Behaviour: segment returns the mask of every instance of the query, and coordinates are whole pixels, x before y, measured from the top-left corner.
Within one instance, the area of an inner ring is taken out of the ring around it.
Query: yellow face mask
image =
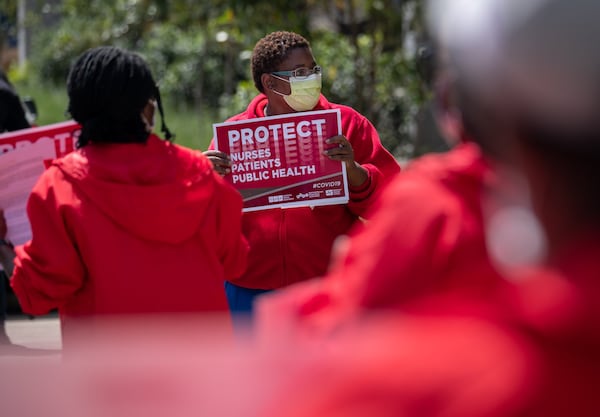
[[[300,78],[296,77],[290,77],[289,80],[275,76],[284,81],[289,82],[291,90],[289,96],[273,90],[276,93],[282,95],[287,104],[296,111],[308,111],[313,109],[319,101],[322,85],[322,79],[321,74],[313,74],[309,76]]]

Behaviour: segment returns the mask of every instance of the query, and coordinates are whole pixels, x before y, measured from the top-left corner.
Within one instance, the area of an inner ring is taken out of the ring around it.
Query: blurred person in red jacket
[[[77,319],[118,315],[158,313],[194,313],[207,312],[228,314],[223,282],[241,275],[246,265],[247,243],[241,233],[241,196],[215,172],[211,163],[202,153],[176,145],[152,133],[156,106],[162,115],[159,92],[148,65],[139,55],[116,47],[102,46],[85,51],[72,66],[67,81],[70,114],[82,127],[77,150],[53,162],[40,178],[31,193],[27,205],[33,238],[23,246],[17,246],[11,284],[24,312],[38,316],[58,308],[64,339],[77,325]],[[163,120],[162,127],[167,139],[172,137]]]
[[[512,253],[511,240],[527,239],[531,247],[519,248],[539,256],[527,267],[503,269],[506,279],[485,297],[458,291],[424,295],[400,313],[390,311],[362,315],[347,327],[319,340],[320,350],[311,351],[315,361],[273,396],[271,415],[302,416],[324,415],[333,416],[526,416],[531,417],[598,416],[597,388],[600,384],[600,244],[600,124],[596,113],[599,106],[600,51],[597,47],[599,3],[586,0],[541,0],[533,2],[494,0],[475,2],[440,0],[429,2],[433,27],[446,44],[456,72],[460,109],[482,146],[494,153],[499,166],[497,191],[503,184],[511,187],[513,200],[485,214],[486,239],[499,265],[520,253]],[[303,351],[288,340],[287,348]]]
[[[330,159],[345,162],[349,186],[350,202],[344,205],[274,209],[249,212],[243,215],[243,231],[250,245],[247,270],[241,277],[226,283],[229,304],[233,312],[251,312],[254,298],[258,295],[324,274],[330,261],[330,254],[335,239],[348,232],[367,211],[377,197],[382,186],[401,170],[391,154],[382,146],[377,132],[368,119],[350,107],[329,102],[321,93],[321,82],[322,72],[313,55],[308,41],[300,35],[292,32],[279,31],[268,34],[256,43],[252,57],[252,74],[259,93],[251,102],[245,111],[228,119],[228,122],[314,110],[339,109],[341,113],[342,135],[327,139],[331,146],[326,152]],[[229,174],[231,163],[228,155],[214,150],[214,142],[205,154],[212,160],[216,170],[223,175]]]

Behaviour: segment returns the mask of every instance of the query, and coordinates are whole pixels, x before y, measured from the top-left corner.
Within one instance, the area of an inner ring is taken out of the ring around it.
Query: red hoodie
[[[177,146],[152,135],[145,144],[91,144],[56,161],[45,171],[32,191],[27,208],[33,235],[32,240],[16,250],[15,268],[11,283],[24,311],[31,314],[44,314],[55,308],[59,309],[64,330],[67,326],[68,318],[107,314],[173,312],[227,311],[223,282],[241,275],[246,263],[247,244],[240,232],[242,200],[236,190],[214,173],[211,162],[199,152]]]
[[[320,340],[316,348],[308,356],[297,344],[289,346],[289,356],[297,360],[304,354],[311,359],[303,364],[304,371],[294,376],[280,391],[271,393],[273,400],[264,416],[304,417],[325,415],[334,417],[407,416],[432,417],[594,417],[599,415],[598,392],[600,381],[600,276],[598,265],[600,242],[597,236],[582,240],[563,253],[557,267],[537,270],[515,276],[490,298],[483,300],[464,294],[444,294],[421,302],[419,308],[402,315],[388,311]]]
[[[368,120],[350,107],[331,103],[323,95],[314,110],[337,109],[341,111],[342,132],[352,145],[356,161],[368,171],[369,178],[365,184],[358,188],[350,188],[350,202],[346,205],[339,205],[282,209],[275,209],[244,213],[243,218],[243,232],[250,245],[247,270],[240,278],[232,281],[237,285],[248,288],[259,289],[276,289],[323,274],[327,268],[333,243],[337,237],[348,232],[360,216],[365,216],[365,213],[375,200],[382,185],[401,170],[394,158],[381,144],[376,130]],[[267,97],[261,93],[253,100],[245,111],[227,120],[231,121],[244,120],[265,116],[264,109],[267,103]],[[214,149],[213,142],[209,148]]]
[[[383,192],[380,201],[370,214],[370,220],[354,234],[324,279],[300,284],[263,299],[258,306],[258,327],[275,336],[283,331],[281,326],[298,326],[310,332],[329,329],[365,309],[406,308],[409,303],[424,295],[449,291],[463,291],[482,296],[492,290],[501,279],[492,264],[486,248],[485,231],[482,209],[482,197],[486,190],[488,178],[493,178],[492,171],[476,145],[472,143],[463,143],[448,153],[426,156],[415,162],[392,181]]]

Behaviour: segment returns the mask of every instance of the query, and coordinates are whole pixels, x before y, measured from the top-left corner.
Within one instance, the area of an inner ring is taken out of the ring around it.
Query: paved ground
[[[59,319],[55,314],[31,319],[25,316],[9,316],[5,324],[6,330],[9,337],[13,343],[31,348],[44,349],[61,349],[61,344]]]
[[[5,323],[5,328],[12,345],[0,344],[0,360],[9,360],[16,357],[37,357],[60,356],[61,342],[59,318],[55,314],[32,319],[26,316],[18,315],[9,315]]]

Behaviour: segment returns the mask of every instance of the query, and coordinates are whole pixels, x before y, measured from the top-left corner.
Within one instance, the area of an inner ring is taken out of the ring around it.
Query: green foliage
[[[415,66],[414,52],[405,48],[408,38],[422,34],[421,0],[269,0],[210,0],[199,2],[195,0],[62,0],[56,11],[61,18],[58,24],[43,30],[36,30],[30,68],[37,68],[37,74],[30,72],[31,76],[62,87],[73,59],[86,49],[102,44],[113,44],[135,50],[147,58],[158,80],[162,94],[172,109],[167,116],[168,123],[178,135],[178,143],[183,135],[195,147],[202,147],[212,134],[210,125],[244,109],[256,92],[251,79],[249,64],[250,53],[257,40],[273,30],[291,30],[305,35],[311,42],[316,59],[324,67],[324,93],[332,101],[352,106],[367,116],[377,128],[385,146],[403,156],[411,156],[415,114],[428,95]],[[29,22],[38,28],[42,12],[40,7],[32,11]],[[313,26],[317,17],[331,22],[327,28]]]
[[[0,7],[0,52],[7,38],[10,36],[15,36],[16,28],[17,6],[17,0],[2,0],[2,7]]]
[[[221,121],[226,119],[232,115],[239,113],[245,110],[251,100],[256,96],[257,92],[253,80],[243,80],[238,85],[235,94],[231,95],[224,95],[221,100],[218,113]]]
[[[378,0],[361,3],[363,7],[353,12],[362,16],[351,18],[341,25],[342,33],[328,31],[315,33],[312,39],[313,51],[318,61],[324,68],[324,92],[330,100],[352,106],[369,118],[377,128],[383,144],[399,156],[407,157],[412,155],[416,114],[427,97],[427,92],[417,70],[414,54],[408,54],[404,47],[406,37],[413,34],[416,25],[416,34],[420,34],[419,2],[404,1],[401,6],[398,2]],[[412,19],[408,19],[404,9],[409,9]]]
[[[66,114],[68,98],[67,100],[66,90],[64,87],[42,82],[35,78],[29,77],[15,82],[15,87],[22,98],[31,97],[35,101],[38,113],[38,119],[34,122],[38,125],[45,125],[67,120],[69,118]]]
[[[165,102],[165,116],[166,122],[170,130],[176,135],[175,139],[175,143],[195,149],[206,150],[212,138],[212,124],[222,121],[212,112],[202,111],[188,105],[177,105],[168,100]],[[160,135],[160,117],[157,115],[155,131]]]
[[[88,48],[104,44],[112,44],[129,48],[134,48],[143,35],[146,27],[156,16],[156,8],[148,6],[147,2],[132,0],[64,0],[55,12],[61,15],[60,24],[45,31],[36,32],[34,39],[34,53],[32,59],[34,66],[40,70],[39,75],[44,79],[59,84],[64,82],[73,59]]]
[[[168,24],[161,23],[153,27],[150,31],[145,42],[140,43],[139,50],[148,60],[160,82],[161,91],[178,101],[190,104],[207,105],[211,107],[218,107],[221,96],[227,88],[226,83],[230,84],[229,91],[233,92],[238,81],[242,80],[245,74],[245,69],[237,56],[231,56],[237,52],[234,45],[227,47],[209,38],[202,31],[192,30],[185,31]],[[230,58],[229,79],[225,79],[223,65]]]

